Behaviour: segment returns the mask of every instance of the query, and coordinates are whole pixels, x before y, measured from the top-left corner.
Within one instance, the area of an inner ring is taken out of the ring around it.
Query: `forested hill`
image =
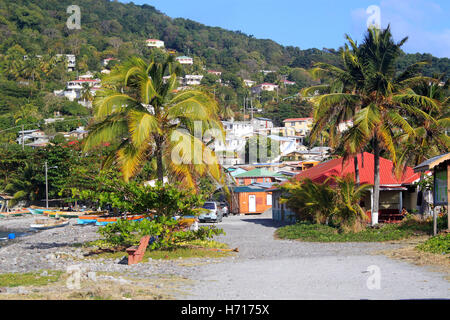
[[[81,69],[99,70],[102,57],[113,56],[122,59],[132,54],[142,54],[145,49],[144,39],[155,38],[163,40],[168,48],[176,49],[178,53],[197,57],[206,67],[234,73],[246,77],[262,69],[277,69],[283,66],[309,68],[313,62],[322,61],[337,64],[338,59],[337,52],[332,49],[312,49],[302,50],[297,47],[284,47],[271,40],[256,39],[239,31],[229,31],[216,27],[209,27],[191,20],[179,18],[172,19],[151,6],[120,3],[106,0],[1,0],[0,5],[0,54],[6,54],[11,47],[18,45],[28,54],[44,54],[52,51],[56,53],[73,53],[77,55],[77,63]],[[425,74],[430,75],[437,72],[450,74],[450,62],[447,58],[439,59],[427,54],[403,55],[399,63],[402,67],[417,61],[429,60],[433,63],[425,69]],[[67,30],[66,22],[70,14],[66,12],[68,6],[77,4],[81,9],[81,30]]]

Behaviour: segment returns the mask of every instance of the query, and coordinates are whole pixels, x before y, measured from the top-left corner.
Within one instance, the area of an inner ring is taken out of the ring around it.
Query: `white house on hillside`
[[[59,58],[64,57],[65,55],[67,64],[67,70],[68,72],[75,71],[76,63],[76,59],[75,55],[71,54],[64,54],[66,55],[60,54],[55,55]]]
[[[147,39],[146,41],[146,45],[149,47],[164,48],[164,41],[163,41],[156,39]]]
[[[242,80],[244,81],[244,83],[247,87],[251,87],[255,85],[256,83],[257,82],[252,80],[246,79]]]
[[[274,91],[278,89],[278,85],[270,83],[263,83],[261,84],[251,88],[252,93],[254,94],[258,94],[262,92],[263,91]]]
[[[203,78],[203,75],[185,75],[183,83],[185,85],[200,85]]]
[[[184,64],[191,65],[193,64],[193,58],[185,56],[180,56],[176,58],[176,62],[177,60],[180,64]]]

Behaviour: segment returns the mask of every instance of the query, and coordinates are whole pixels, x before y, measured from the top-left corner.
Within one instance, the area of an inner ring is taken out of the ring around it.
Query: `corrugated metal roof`
[[[427,171],[434,168],[434,167],[447,160],[450,160],[450,153],[446,153],[438,156],[436,156],[425,161],[414,168],[414,171],[417,172]]]
[[[354,174],[354,163],[353,158],[348,159],[343,166],[343,158],[337,158],[319,164],[300,173],[293,178],[298,181],[309,178],[315,182],[323,183],[328,178],[334,176],[344,176],[347,174]],[[397,179],[393,172],[393,162],[387,159],[380,157],[380,186],[392,187],[411,184],[420,178],[420,174],[414,172],[414,171],[411,167],[407,167],[401,178]],[[364,152],[363,162],[360,154],[358,154],[358,159],[360,178],[360,184],[374,184],[374,155],[366,152]]]
[[[251,186],[251,185],[249,186],[241,186],[233,188],[233,192],[235,193],[250,192],[264,192],[268,189],[264,188],[255,186]]]
[[[264,168],[259,168],[239,174],[234,177],[236,178],[240,178],[261,177],[283,177],[283,175],[276,172],[270,171]]]

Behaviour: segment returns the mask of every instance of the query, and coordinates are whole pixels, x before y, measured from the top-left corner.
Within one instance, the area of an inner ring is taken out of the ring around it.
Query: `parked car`
[[[200,214],[198,218],[200,222],[221,222],[223,217],[222,210],[220,210],[218,205],[216,202],[212,202],[208,201],[209,202],[205,202],[202,208],[206,209],[210,212]]]

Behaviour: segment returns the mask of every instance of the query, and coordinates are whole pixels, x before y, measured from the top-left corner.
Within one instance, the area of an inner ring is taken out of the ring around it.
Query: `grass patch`
[[[229,256],[229,252],[205,250],[206,249],[227,249],[228,247],[226,244],[211,240],[197,240],[193,241],[182,243],[176,248],[164,250],[147,250],[143,258],[143,262],[148,262],[150,259],[159,260],[157,259],[168,260],[194,258],[219,258]],[[106,252],[86,257],[93,259],[120,259],[129,255],[124,251],[120,251],[118,252]],[[98,240],[84,244],[85,247],[93,246],[103,248],[113,248],[109,245],[103,246],[103,240]]]
[[[59,281],[63,272],[61,271],[46,271],[49,273],[45,276],[41,276],[43,270],[38,272],[26,273],[12,273],[0,274],[0,287],[7,287],[30,286],[42,286],[50,284]]]
[[[445,233],[447,234],[438,235],[429,239],[425,242],[424,243],[417,246],[417,249],[426,252],[445,255],[450,254],[450,233]]]
[[[340,233],[338,229],[334,227],[301,222],[296,224],[282,227],[276,230],[275,237],[282,239],[287,239],[314,242],[378,242],[407,239],[419,235],[429,234],[430,228],[429,222],[409,221],[405,221],[405,223],[397,224],[388,224],[380,226],[376,228],[368,228],[360,232],[354,233]]]

